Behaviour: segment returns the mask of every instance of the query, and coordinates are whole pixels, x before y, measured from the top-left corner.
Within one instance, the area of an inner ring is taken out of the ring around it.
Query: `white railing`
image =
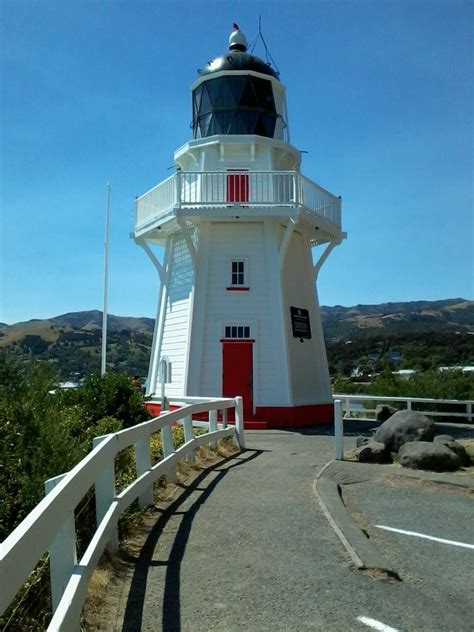
[[[164,412],[154,419],[121,431],[94,439],[94,449],[69,472],[46,483],[47,495],[6,539],[0,546],[0,613],[4,612],[28,576],[48,550],[50,555],[51,586],[54,615],[47,630],[68,632],[79,629],[80,616],[85,599],[89,580],[106,547],[113,551],[118,548],[117,525],[121,514],[138,498],[141,509],[153,502],[153,483],[166,473],[173,481],[177,462],[186,457],[192,460],[194,452],[201,444],[216,443],[218,439],[235,436],[240,447],[244,449],[243,413],[242,398],[235,399],[191,400],[178,410]],[[97,528],[81,560],[76,562],[76,535],[73,511],[93,486],[95,490]],[[136,479],[120,492],[116,492],[114,460],[118,453],[130,446],[134,447],[136,458]],[[150,453],[150,436],[161,431],[164,457],[153,466]],[[171,425],[176,423],[183,424],[185,444],[174,450]],[[229,408],[235,409],[235,426],[227,426],[227,412]],[[197,437],[193,436],[192,426],[206,427],[208,432]],[[191,415],[208,413],[208,422],[195,422]],[[222,411],[222,423],[218,423],[218,411]]]
[[[343,413],[346,418],[360,418],[375,419],[375,409],[365,407],[365,403],[373,402],[394,403],[396,408],[401,407],[410,410],[415,410],[431,417],[464,418],[468,423],[472,423],[473,419],[473,413],[474,401],[470,400],[455,400],[408,397],[392,397],[369,395],[337,394],[333,395],[334,400],[341,400]],[[424,410],[422,409],[422,404],[428,404],[432,406],[448,405],[460,409],[456,411]],[[352,404],[356,404],[355,408]]]
[[[317,215],[326,219],[330,222],[340,227],[341,225],[341,199],[334,196],[329,192],[302,175],[299,175],[300,185],[300,205]]]
[[[179,172],[159,184],[136,200],[136,228],[144,227],[151,221],[164,216],[174,209],[192,209],[196,211],[214,208],[232,209],[235,203],[245,208],[260,207],[284,207],[301,208],[314,215],[323,218],[340,228],[341,224],[341,200],[299,173],[286,171],[222,171],[204,172],[200,171],[186,172]]]
[[[136,199],[136,224],[145,225],[157,217],[162,215],[177,205],[177,185],[176,176],[174,174],[154,187],[144,194]]]

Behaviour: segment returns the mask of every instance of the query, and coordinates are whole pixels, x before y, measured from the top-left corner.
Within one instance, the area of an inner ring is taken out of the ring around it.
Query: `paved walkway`
[[[129,592],[123,595],[121,613],[108,629],[132,631],[145,630],[183,631],[286,630],[368,630],[369,626],[357,617],[368,617],[400,631],[442,631],[467,629],[447,600],[433,603],[418,577],[401,582],[384,582],[350,568],[349,559],[319,506],[313,490],[315,476],[333,456],[333,440],[327,427],[315,434],[277,431],[247,432],[247,451],[200,475],[172,506],[173,512],[164,512],[149,535],[136,564]]]

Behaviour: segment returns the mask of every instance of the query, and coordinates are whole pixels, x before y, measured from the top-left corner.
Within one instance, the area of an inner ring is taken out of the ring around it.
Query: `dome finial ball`
[[[233,30],[229,38],[229,49],[244,52],[247,50],[248,45],[247,40],[244,34],[240,31],[239,26],[235,23],[233,23]]]

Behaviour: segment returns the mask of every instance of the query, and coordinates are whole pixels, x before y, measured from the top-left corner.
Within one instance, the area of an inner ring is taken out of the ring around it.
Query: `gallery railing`
[[[160,218],[165,218],[173,209],[190,209],[197,213],[209,208],[233,209],[236,205],[244,208],[281,207],[301,208],[314,215],[323,218],[340,229],[341,223],[341,200],[298,172],[280,171],[200,171],[186,172],[180,171],[136,199],[136,229],[141,228]]]

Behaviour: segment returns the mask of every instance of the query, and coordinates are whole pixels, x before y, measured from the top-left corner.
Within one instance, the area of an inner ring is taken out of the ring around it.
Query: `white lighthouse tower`
[[[271,428],[331,422],[333,410],[327,362],[316,288],[317,274],[333,247],[346,236],[341,230],[341,200],[300,173],[301,152],[290,144],[285,89],[271,66],[248,52],[246,38],[237,26],[229,37],[229,51],[205,66],[192,86],[193,138],[174,153],[176,172],[136,200],[135,240],[146,249],[158,270],[161,285],[148,380],[148,394],[160,394],[158,371],[161,358],[169,361],[171,380],[166,386],[167,396],[243,396],[245,420],[257,420]],[[154,244],[166,247],[162,265],[155,254]]]

